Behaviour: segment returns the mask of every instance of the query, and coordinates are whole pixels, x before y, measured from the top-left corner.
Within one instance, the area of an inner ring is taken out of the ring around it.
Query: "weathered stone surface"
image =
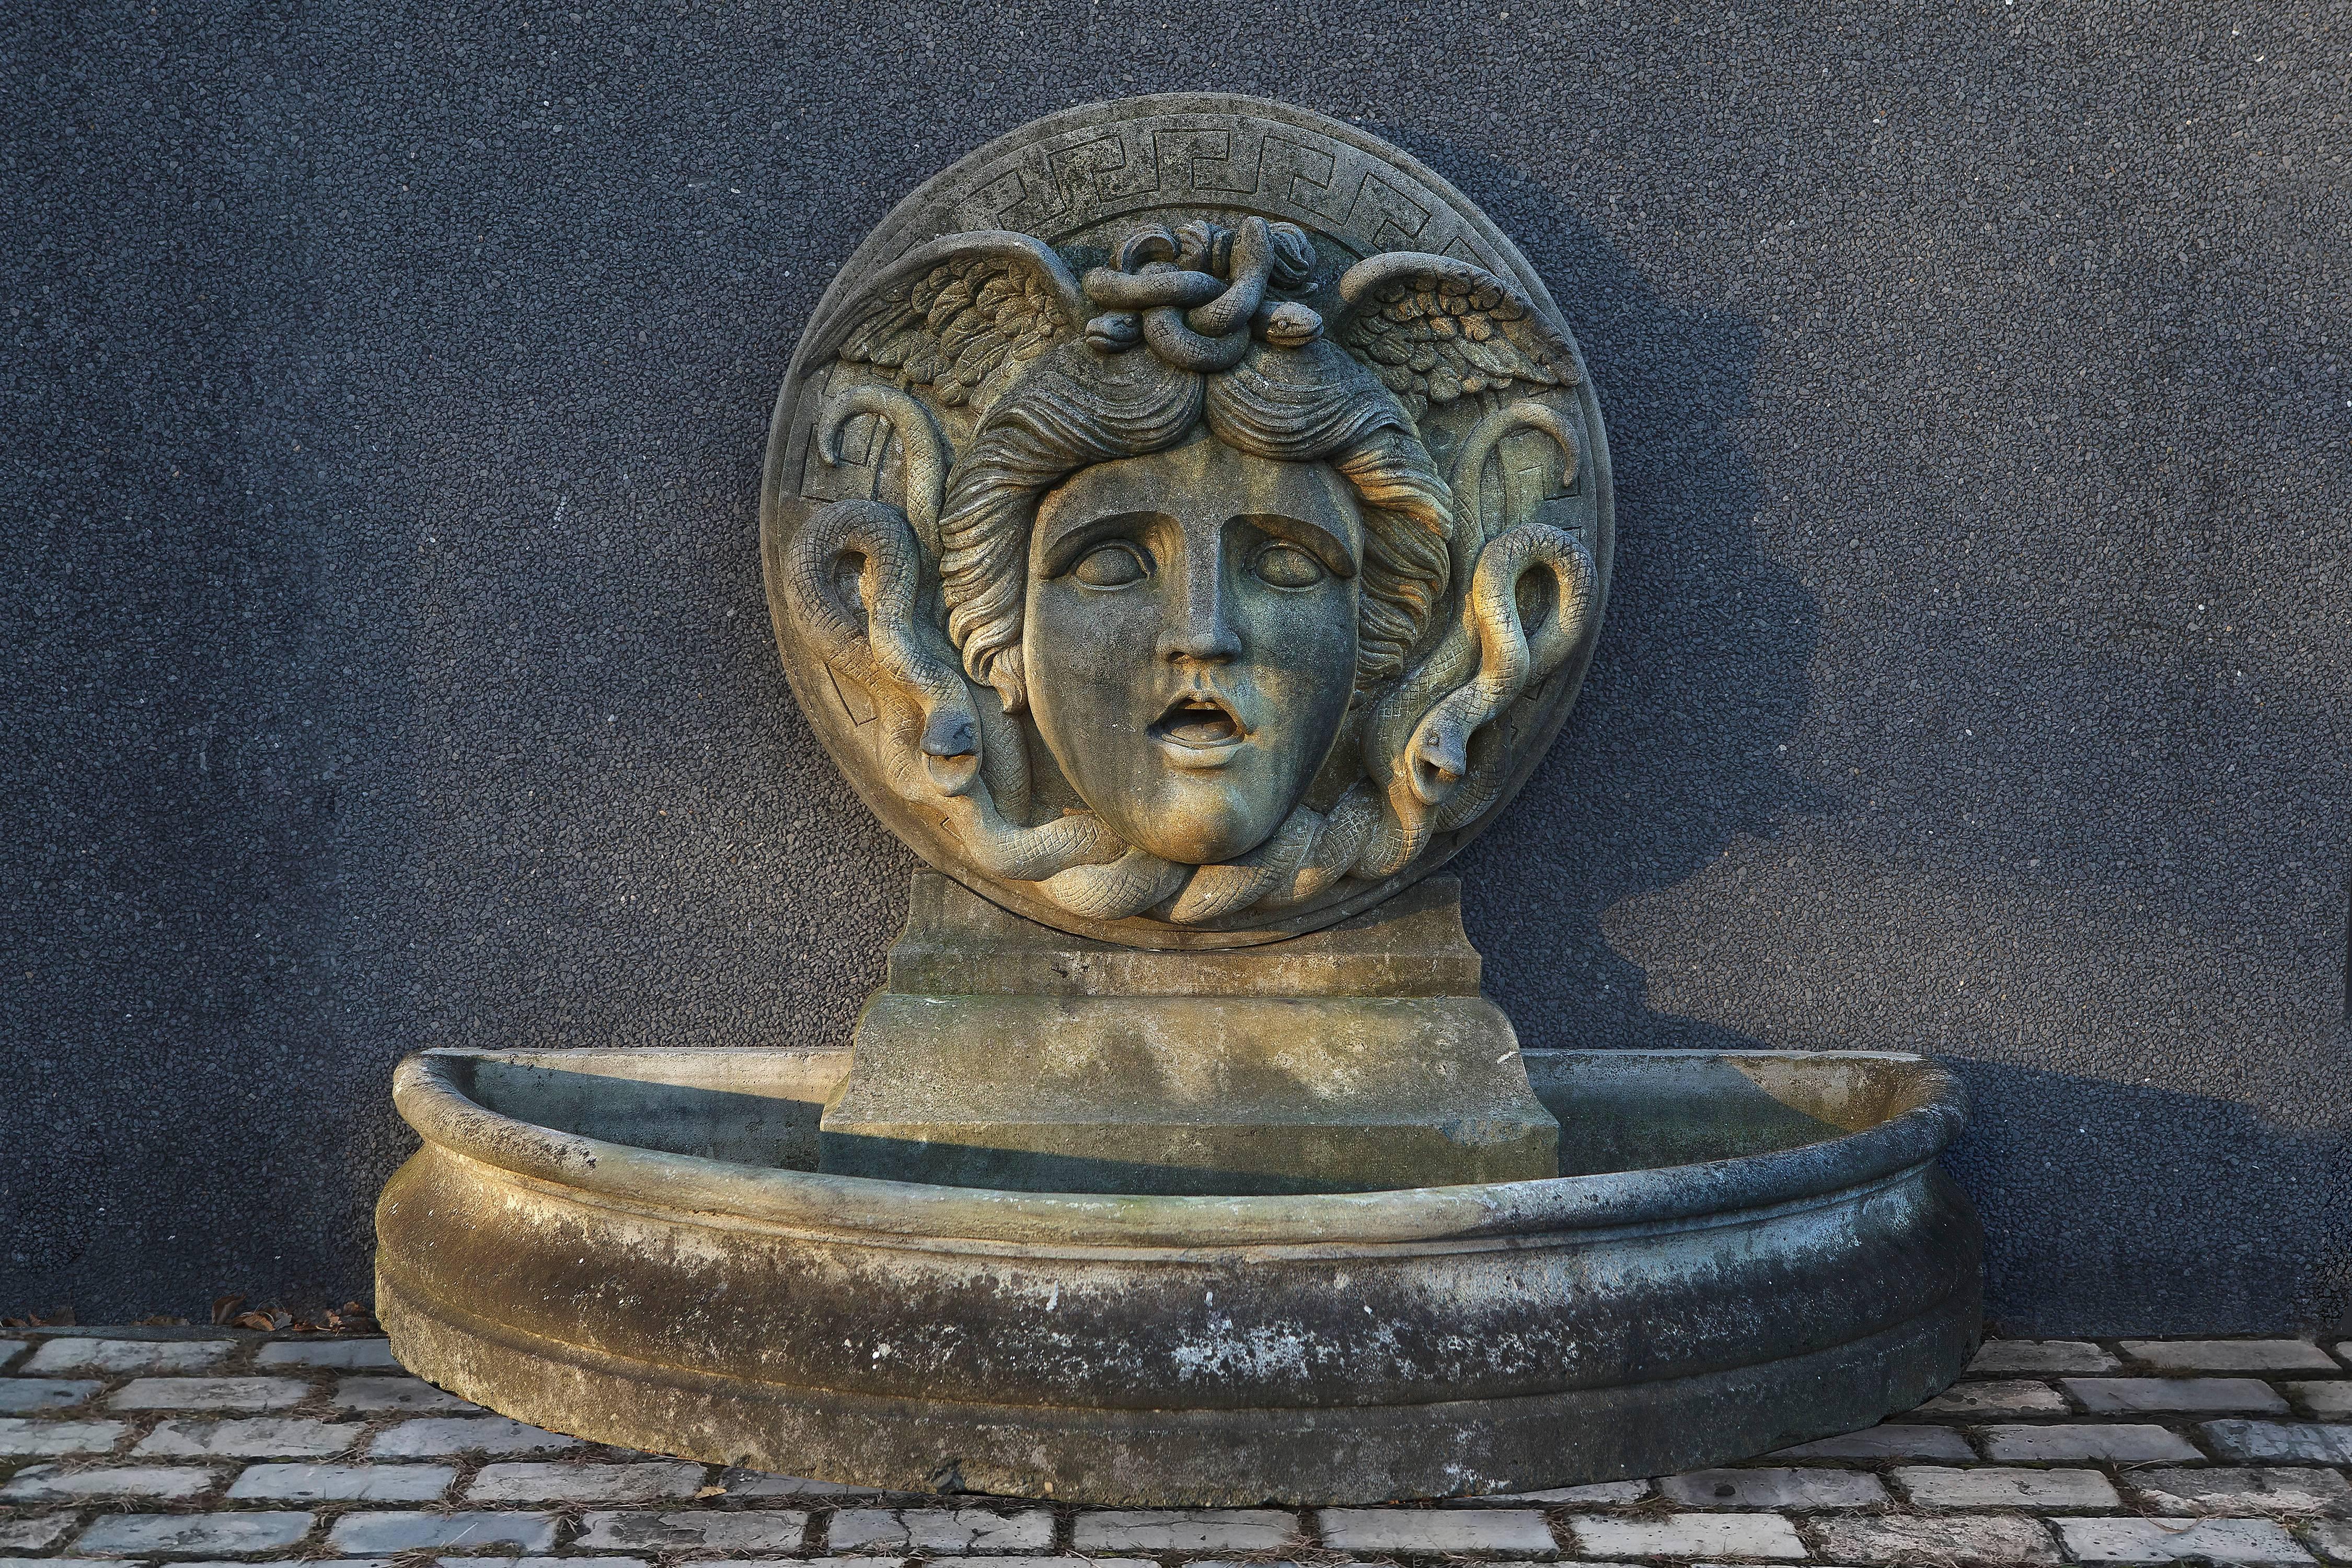
[[[123,1423],[113,1421],[63,1421],[0,1417],[0,1456],[25,1457],[110,1452],[126,1429]]]
[[[2315,1561],[2275,1521],[2245,1519],[2210,1519],[2192,1521],[2107,1518],[2055,1520],[2069,1552],[2082,1563],[2158,1563],[2190,1561],[2211,1564],[2293,1565]]]
[[[0,1520],[0,1552],[37,1552],[54,1546],[79,1524],[79,1514],[66,1512],[50,1514],[30,1514]]]
[[[2352,1523],[2339,1521],[2320,1521],[2305,1525],[2302,1531],[2305,1541],[2326,1561],[2331,1563],[2352,1563]]]
[[[1967,1371],[1969,1377],[2007,1373],[2095,1373],[2116,1370],[2119,1364],[2113,1355],[2091,1342],[2061,1340],[1995,1339],[1985,1342]]]
[[[2098,1471],[2086,1469],[1983,1468],[1969,1468],[1911,1466],[1896,1468],[1892,1474],[1896,1484],[1914,1504],[1931,1509],[2089,1509],[2119,1507],[2120,1499],[2112,1482]]]
[[[1569,1521],[1577,1545],[1585,1555],[1701,1557],[1723,1556],[1780,1561],[1803,1559],[1809,1554],[1790,1522],[1774,1514],[1681,1513],[1652,1518],[1579,1515]]]
[[[1155,1553],[1229,1551],[1257,1552],[1282,1551],[1303,1544],[1297,1516],[1284,1510],[1087,1510],[1077,1515],[1072,1543],[1077,1552]]]
[[[201,1411],[283,1409],[310,1396],[310,1385],[297,1379],[278,1377],[140,1377],[109,1397],[108,1407],[121,1410],[174,1409]]]
[[[127,1466],[84,1468],[37,1465],[16,1472],[0,1490],[0,1501],[32,1502],[129,1498],[165,1500],[190,1500],[214,1489],[221,1479],[220,1471],[189,1467],[147,1467]]]
[[[928,958],[905,966],[934,983],[978,972],[1024,972],[1024,957],[1038,956],[1034,993],[878,993],[859,1019],[850,1076],[824,1110],[819,1166],[836,1173],[1018,1190],[1241,1194],[1385,1189],[1557,1175],[1559,1126],[1532,1092],[1508,1020],[1475,992],[1476,956],[1459,929],[1457,884],[1440,879],[1349,923],[1353,928],[1218,955],[1159,955],[1194,971],[1177,994],[1116,990],[1106,978],[1134,967],[1119,948],[1031,926],[937,873],[919,875],[904,938]],[[1397,946],[1454,947],[1464,981],[1450,994],[1405,990],[1375,962],[1390,925],[1408,927]],[[1022,1073],[1003,1071],[1005,1041],[1025,1041]],[[1366,988],[1330,995],[1303,988],[1318,978]],[[936,956],[960,944],[971,950],[959,966]],[[1315,949],[1339,948],[1337,963],[1318,963]]]
[[[1596,1507],[1637,1503],[1651,1495],[1654,1489],[1648,1480],[1633,1479],[1557,1488],[1522,1493],[1448,1499],[1446,1506],[1458,1507],[1507,1506]]]
[[[1981,1435],[1987,1457],[1999,1461],[2105,1460],[2124,1463],[2201,1458],[2197,1450],[2182,1437],[2162,1427],[2145,1424],[2070,1425],[2038,1426],[2001,1425],[1985,1427]]]
[[[722,1470],[711,1482],[727,1497],[744,1499],[809,1497],[814,1498],[867,1498],[889,1495],[877,1489],[857,1487],[827,1481],[730,1467]]]
[[[624,1464],[503,1463],[486,1466],[466,1489],[467,1500],[473,1502],[593,1502],[624,1504],[693,1499],[703,1484],[709,1468],[698,1463],[647,1461]]]
[[[1805,1468],[1757,1468],[1703,1471],[1660,1479],[1656,1483],[1660,1495],[1669,1502],[1691,1508],[1832,1510],[1878,1506],[1888,1500],[1885,1489],[1875,1475],[1853,1470]]]
[[[2221,1420],[2200,1424],[2200,1431],[2220,1458],[2258,1463],[2281,1460],[2338,1464],[2352,1463],[2352,1424],[2271,1422],[2244,1420]]]
[[[2212,1514],[2338,1512],[2352,1511],[2352,1488],[2337,1471],[2313,1468],[2136,1468],[2126,1473],[2126,1484],[2151,1504],[2167,1511]]]
[[[919,1508],[898,1510],[852,1508],[836,1510],[827,1522],[827,1542],[834,1552],[895,1551],[952,1553],[1033,1552],[1050,1549],[1055,1542],[1053,1514],[1038,1509],[1002,1514],[982,1509]]]
[[[802,1510],[740,1511],[593,1512],[584,1516],[583,1531],[573,1544],[579,1548],[657,1551],[699,1549],[762,1552],[800,1552],[808,1515]]]
[[[27,1349],[27,1341],[0,1339],[0,1368],[5,1368],[15,1358]]]
[[[1991,1568],[2039,1567],[2062,1561],[2048,1527],[2039,1521],[2026,1516],[1992,1514],[1980,1516],[1884,1517],[1832,1516],[1814,1522],[1824,1559],[1836,1563],[1874,1563],[1985,1564]]]
[[[53,1378],[0,1378],[0,1414],[17,1414],[68,1407],[84,1402],[105,1386],[101,1381]]]
[[[330,1501],[425,1502],[441,1500],[457,1477],[455,1466],[423,1464],[263,1464],[247,1467],[226,1494],[232,1499],[287,1501]]]
[[[2062,1384],[2091,1414],[2148,1412],[2200,1413],[2231,1411],[2286,1414],[2287,1404],[2268,1384],[2251,1378],[2179,1377],[2176,1378],[2063,1378]]]
[[[351,1447],[365,1428],[357,1424],[327,1422],[310,1418],[252,1417],[217,1420],[173,1420],[162,1423],[131,1450],[138,1457],[253,1458],[316,1458],[338,1456]]]
[[[307,1536],[315,1520],[310,1512],[245,1511],[205,1514],[133,1514],[101,1516],[75,1540],[75,1551],[94,1555],[130,1556],[150,1553],[184,1556],[210,1552],[249,1554],[291,1547]]]
[[[2243,1340],[2130,1340],[2120,1342],[2126,1353],[2147,1365],[2171,1371],[2200,1372],[2339,1372],[2344,1369],[2323,1348],[2306,1341],[2283,1339],[2251,1339]]]
[[[45,1341],[21,1371],[38,1373],[92,1373],[104,1374],[196,1373],[208,1370],[236,1347],[232,1341],[142,1341],[72,1337]]]
[[[446,1413],[483,1412],[480,1407],[414,1377],[352,1376],[338,1380],[331,1402],[341,1409],[373,1414],[381,1412]]]
[[[336,1520],[329,1531],[329,1544],[336,1550],[356,1553],[390,1553],[420,1550],[475,1549],[507,1544],[525,1552],[544,1551],[555,1542],[559,1516],[548,1513],[516,1511],[473,1511],[440,1512],[403,1510],[352,1512]]]
[[[1541,1513],[1526,1510],[1394,1510],[1326,1509],[1316,1514],[1317,1527],[1326,1546],[1335,1551],[1367,1553],[1427,1554],[1469,1552],[1536,1556],[1550,1555],[1559,1550]]]
[[[430,1458],[472,1453],[499,1455],[559,1451],[582,1446],[579,1439],[550,1432],[501,1415],[420,1418],[404,1422],[377,1436],[369,1446],[370,1456],[380,1458]]]
[[[2285,1384],[2286,1391],[2311,1415],[2326,1418],[2352,1417],[2352,1380],[2323,1381],[2300,1381]]]
[[[388,1341],[381,1336],[331,1340],[277,1340],[264,1345],[255,1359],[263,1367],[288,1365],[345,1369],[398,1369],[399,1363],[392,1354]]]
[[[1948,1427],[1917,1423],[1886,1423],[1876,1426],[1780,1450],[1771,1458],[1782,1459],[1864,1459],[1901,1458],[1972,1460],[1977,1457],[1961,1434]]]
[[[1962,1382],[1917,1407],[1913,1414],[1933,1415],[2028,1415],[2068,1414],[2070,1407],[2057,1391],[2042,1382],[2020,1380],[1982,1380]]]

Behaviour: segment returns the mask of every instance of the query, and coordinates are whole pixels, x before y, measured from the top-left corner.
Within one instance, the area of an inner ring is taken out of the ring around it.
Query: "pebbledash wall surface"
[[[0,1126],[0,1312],[73,1304],[85,1321],[203,1310],[211,1295],[333,1302],[367,1288],[373,1195],[413,1143],[386,1102],[392,1064],[424,1045],[841,1042],[904,912],[908,856],[856,802],[791,702],[772,639],[755,551],[755,490],[771,398],[830,272],[902,193],[981,142],[1064,105],[1176,88],[1274,95],[1364,125],[1452,178],[1534,259],[1583,342],[1611,425],[1620,522],[1617,583],[1587,696],[1520,802],[1458,866],[1493,994],[1531,1045],[1901,1047],[1938,1053],[1969,1081],[1979,1121],[1954,1161],[1990,1233],[1992,1313],[2033,1331],[2252,1330],[2337,1322],[2352,1289],[2352,1064],[2343,1023],[2352,799],[2352,126],[2342,5],[1863,6],[1044,5],[593,7],[589,5],[17,8],[5,22],[7,720]]]

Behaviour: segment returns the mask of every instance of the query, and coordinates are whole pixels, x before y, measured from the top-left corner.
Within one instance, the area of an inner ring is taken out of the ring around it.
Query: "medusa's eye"
[[[1302,589],[1315,586],[1328,574],[1323,565],[1306,551],[1286,542],[1275,542],[1261,550],[1251,563],[1252,569],[1262,580],[1277,588]]]
[[[1122,587],[1142,580],[1149,573],[1149,564],[1134,546],[1123,542],[1108,542],[1094,547],[1071,567],[1068,574],[1076,582],[1089,587],[1104,589]]]

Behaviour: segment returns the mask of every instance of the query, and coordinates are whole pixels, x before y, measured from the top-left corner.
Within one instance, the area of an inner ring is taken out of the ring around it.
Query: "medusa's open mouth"
[[[1178,699],[1150,728],[1150,733],[1167,749],[1171,760],[1179,765],[1201,767],[1219,765],[1230,756],[1246,739],[1244,729],[1230,709],[1212,695],[1196,691]]]

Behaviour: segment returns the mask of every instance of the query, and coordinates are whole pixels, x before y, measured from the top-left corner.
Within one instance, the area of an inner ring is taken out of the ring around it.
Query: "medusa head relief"
[[[779,402],[762,519],[770,594],[787,669],[815,729],[868,803],[925,858],[1000,904],[1050,925],[1135,946],[1233,946],[1277,939],[1342,920],[1440,865],[1505,802],[1557,731],[1589,659],[1606,589],[1609,511],[1600,422],[1571,339],[1518,258],[1449,186],[1367,135],[1278,106],[1218,98],[1246,108],[1212,149],[1321,134],[1334,153],[1387,158],[1391,183],[1414,178],[1504,264],[1379,246],[1331,208],[1224,189],[1231,172],[1167,158],[1161,121],[1179,120],[1191,148],[1217,129],[1194,103],[1150,99],[1055,117],[975,154],[900,205],[820,303]],[[1031,227],[957,227],[957,195],[1042,147],[1062,208]],[[1105,139],[1152,153],[1158,185],[1142,199],[1102,196]]]

